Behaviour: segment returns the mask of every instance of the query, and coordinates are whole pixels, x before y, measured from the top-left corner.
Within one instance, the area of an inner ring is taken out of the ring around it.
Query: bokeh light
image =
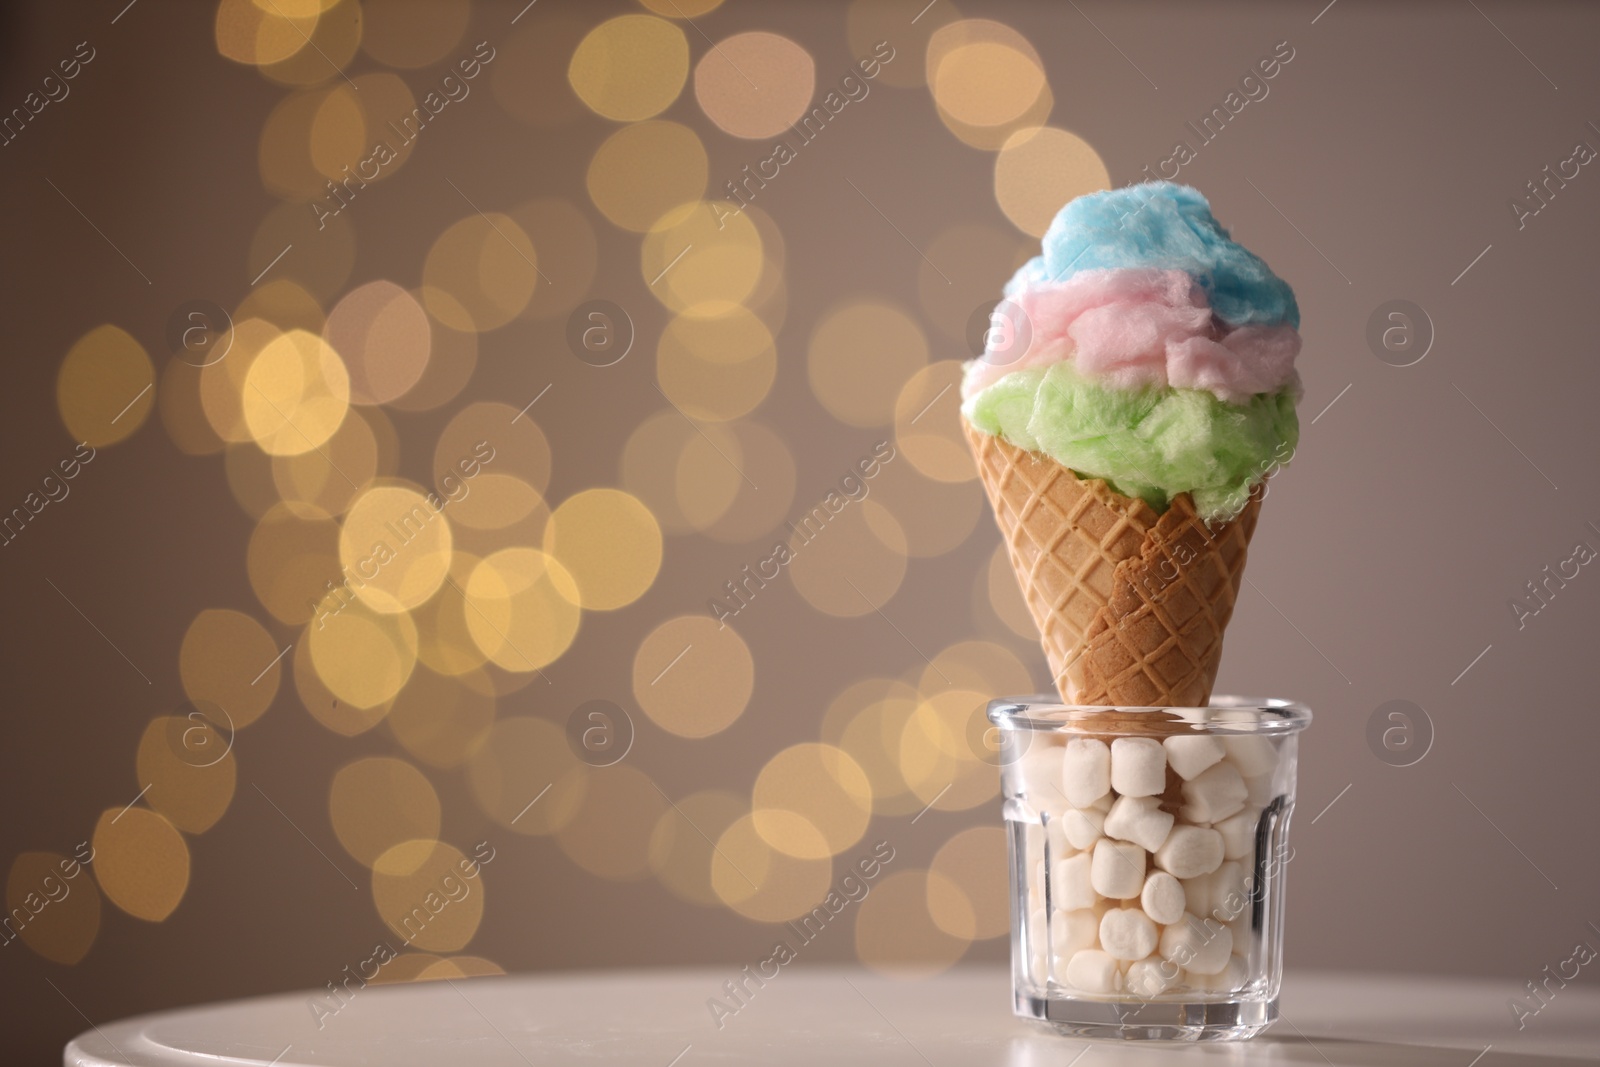
[[[335,698],[358,709],[374,709],[391,702],[409,678],[416,662],[417,640],[416,627],[408,614],[379,613],[356,596],[344,590],[334,598],[334,605],[307,626],[305,640],[317,676]]]
[[[521,204],[509,213],[549,263],[559,265],[554,274],[542,277],[523,314],[536,319],[564,317],[584,298],[595,276],[598,264],[598,246],[595,231],[587,215],[568,200],[556,197],[541,197]]]
[[[981,758],[981,749],[972,739],[981,736],[987,724],[981,721],[991,690],[947,689],[924,699],[906,722],[900,740],[900,767],[909,787],[926,805],[944,811],[968,810],[992,799],[998,791],[998,777],[992,764]]]
[[[258,68],[264,77],[279,84],[295,87],[312,86],[338,77],[359,48],[364,20],[362,4],[357,0],[285,0],[267,5],[267,9],[286,21],[315,19],[314,27],[308,31],[304,46],[280,61],[259,63]],[[259,7],[264,6],[257,0],[251,0]]]
[[[138,430],[155,406],[155,368],[140,343],[119,327],[104,324],[83,335],[67,353],[58,372],[56,387],[58,410],[71,439],[98,448],[118,442]]]
[[[331,310],[323,333],[326,340],[342,357],[349,372],[351,403],[368,405],[386,403],[404,395],[424,374],[431,351],[431,337],[426,312],[404,287],[381,279],[358,287],[346,294]]]
[[[329,584],[342,585],[338,553],[339,526],[320,508],[300,503],[280,502],[263,515],[250,535],[247,553],[247,568],[251,584],[260,603],[279,621],[293,626],[305,623],[321,611],[332,611],[340,601],[330,599]]]
[[[747,644],[734,629],[705,614],[672,617],[657,626],[642,640],[632,663],[632,691],[641,709],[661,728],[680,737],[699,738],[722,732],[744,712],[754,688],[754,659]]]
[[[783,853],[803,859],[818,859],[838,854],[862,839],[873,811],[873,791],[863,768],[846,752],[832,745],[810,742],[791,746],[774,755],[759,772],[752,793],[753,822],[764,841]]]
[[[670,806],[668,800],[646,773],[626,762],[592,771],[583,800],[573,818],[555,832],[559,848],[584,871],[609,880],[626,881],[647,877],[650,872],[650,840],[658,820]]]
[[[425,411],[437,408],[455,398],[467,384],[477,366],[478,358],[478,338],[475,330],[451,328],[430,312],[431,342],[431,356],[422,377],[410,391],[390,403],[390,407],[403,411]],[[443,295],[435,291],[435,302],[451,303]],[[412,290],[412,296],[419,299],[427,294],[419,290]]]
[[[263,286],[283,278],[291,279],[316,300],[333,300],[347,281],[354,266],[356,242],[354,226],[349,215],[317,214],[301,202],[285,202],[277,205],[265,214],[255,230],[243,266],[243,280],[260,279]]]
[[[302,705],[319,724],[341,736],[352,737],[371,729],[382,721],[392,704],[393,697],[388,697],[369,707],[361,707],[338,695],[319,677],[311,640],[302,639],[295,643],[292,655],[294,685]],[[379,617],[393,620],[392,616]],[[403,661],[403,656],[394,657]]]
[[[225,813],[236,790],[236,766],[232,750],[233,734],[224,715],[202,705],[185,716],[158,716],[149,723],[136,750],[136,776],[146,789],[144,800],[184,833],[199,834],[211,828]]]
[[[342,526],[339,545],[340,562],[361,602],[379,612],[394,613],[414,609],[430,598],[444,582],[450,566],[453,543],[450,524],[439,506],[439,498],[427,496],[410,484],[398,483],[370,487],[353,502]]]
[[[475,877],[467,877],[463,868],[470,863],[460,849],[438,840],[417,839],[395,845],[378,857],[372,866],[372,895],[379,915],[390,931],[410,944],[433,952],[454,951],[466,946],[479,929],[485,906],[484,874],[479,866]]]
[[[957,483],[976,480],[977,473],[959,423],[961,364],[955,360],[940,360],[920,370],[906,382],[896,400],[894,413],[895,439],[900,452],[910,464],[923,474],[936,481]]]
[[[649,842],[649,861],[651,870],[663,886],[680,899],[706,907],[716,907],[720,902],[711,884],[714,843],[733,823],[748,812],[748,805],[731,792],[711,789],[697,792],[676,800],[658,817]]]
[[[273,455],[291,455],[313,450],[328,440],[342,423],[349,406],[349,378],[339,355],[318,335],[297,328],[272,340],[254,359],[246,375],[241,401],[245,424],[261,450]]]
[[[411,756],[434,767],[454,767],[460,765],[481,748],[493,727],[496,706],[492,684],[480,671],[462,671],[456,676],[438,673],[421,665],[396,699],[384,721],[395,737]],[[429,664],[429,642],[424,635],[418,657]]]
[[[699,137],[688,127],[669,121],[648,121],[622,127],[605,140],[596,151],[587,171],[587,189],[596,208],[615,225],[634,232],[646,232],[661,216],[685,203],[698,201],[705,195],[709,174],[708,155]]]
[[[640,0],[642,6],[658,15],[679,19],[692,19],[708,13],[720,6],[724,0]]]
[[[185,840],[169,820],[151,809],[134,806],[123,809],[106,809],[99,818],[92,837],[93,872],[105,897],[129,915],[151,922],[162,922],[178,907],[188,887],[190,875],[190,855]]]
[[[964,19],[945,25],[931,35],[927,46],[926,69],[939,116],[956,136],[971,146],[991,150],[1000,148],[1011,133],[1020,127],[1041,125],[1053,108],[1053,97],[1037,51],[1020,33],[1000,23],[985,19]]]
[[[949,0],[930,3],[926,0],[852,0],[846,16],[846,35],[850,52],[859,62],[878,62],[876,81],[888,86],[903,88],[922,87],[928,79],[926,62],[928,41],[940,28],[961,18],[956,5]]]
[[[682,205],[666,213],[652,225],[641,246],[642,276],[653,295],[669,309],[699,317],[715,317],[730,314],[754,292],[761,279],[764,263],[763,243],[753,220],[730,202],[716,200]]]
[[[873,499],[891,511],[906,534],[908,555],[929,558],[947,554],[964,543],[988,508],[982,488],[973,482],[955,483],[929,479],[912,465],[893,463],[871,483]]]
[[[980,940],[1002,936],[1009,928],[1008,848],[1004,829],[997,826],[973,827],[958,833],[941,846],[930,865],[927,908],[935,924],[945,933],[959,940]]]
[[[5,902],[10,936],[17,936],[40,957],[64,965],[75,965],[90,951],[99,931],[102,911],[100,893],[80,861],[51,852],[27,851],[14,856],[6,882]]]
[[[329,797],[329,813],[335,834],[347,853],[363,865],[371,868],[386,851],[409,840],[436,838],[441,826],[441,807],[439,797],[427,777],[409,763],[390,757],[368,757],[349,762],[333,776]]]
[[[720,900],[738,914],[758,922],[777,923],[806,915],[828,892],[833,870],[831,858],[802,859],[779,851],[766,842],[757,831],[753,815],[744,815],[734,822],[717,839],[711,863],[711,885]]]
[[[470,0],[364,0],[365,18],[363,49],[375,60],[389,66],[406,69],[427,67],[448,56],[458,48],[471,16]]]
[[[334,434],[317,449],[293,455],[273,455],[270,460],[272,484],[284,503],[307,505],[329,515],[344,513],[385,465],[375,426],[384,422],[381,413],[369,408],[365,412],[349,411]]]
[[[850,425],[866,427],[892,422],[895,399],[905,380],[928,363],[929,347],[921,329],[910,315],[894,304],[875,299],[853,299],[829,310],[818,322],[811,335],[807,364],[812,391],[834,417]]]
[[[661,529],[648,508],[633,495],[619,489],[593,488],[572,495],[551,513],[544,539],[544,550],[568,570],[577,590],[574,602],[589,610],[614,610],[634,602],[648,590],[660,569],[663,551]]]
[[[303,15],[292,7],[281,13],[250,0],[220,0],[214,23],[214,36],[219,53],[230,60],[247,65],[280,64],[306,47],[317,25],[319,14],[314,12]]]
[[[776,136],[800,119],[810,106],[816,85],[815,63],[805,48],[787,37],[766,31],[747,31],[722,39],[704,54],[694,70],[694,94],[706,116],[727,135],[747,139],[762,139]]]
[[[867,678],[847,686],[830,704],[824,720],[823,737],[847,753],[862,769],[871,785],[875,812],[886,815],[908,815],[920,811],[926,803],[912,791],[900,769],[901,736],[922,700],[915,688],[903,682],[881,678]]]
[[[1019,130],[1009,137],[995,159],[994,188],[997,204],[1018,229],[1032,236],[1042,237],[1061,207],[1076,197],[1111,188],[1110,174],[1095,148],[1076,134],[1059,128],[1045,127]]]
[[[826,500],[794,523],[795,535],[789,546],[794,559],[787,565],[796,591],[812,606],[828,616],[851,617],[872,614],[889,601],[898,590],[907,570],[907,535],[891,512],[870,498],[853,503],[840,493],[832,493]]]
[[[674,24],[645,14],[616,16],[589,31],[572,54],[567,77],[579,98],[600,116],[618,121],[631,122],[651,118],[667,108],[680,94],[688,75],[689,51],[686,35]]]
[[[491,662],[505,670],[519,673],[539,670],[561,656],[576,637],[580,620],[580,590],[570,571],[554,557],[535,549],[517,547],[497,551],[474,565],[465,585],[465,623],[475,644]]]
[[[525,835],[550,835],[571,821],[583,803],[588,789],[589,768],[577,760],[561,728],[545,719],[529,716],[515,716],[496,720],[487,741],[467,761],[467,780],[474,798],[483,812],[501,826]]]
[[[231,726],[241,728],[252,723],[269,707],[278,690],[282,673],[280,650],[267,630],[252,617],[233,610],[211,609],[200,612],[186,630],[179,651],[179,671],[185,693],[191,701],[202,706],[209,704],[223,709]]]
[[[712,421],[725,421],[748,414],[766,398],[776,376],[778,359],[775,341],[762,319],[742,307],[733,307],[717,317],[678,316],[671,321],[661,337],[657,351],[656,376],[664,394],[691,418]]]
[[[501,327],[519,315],[528,304],[540,279],[535,248],[530,238],[510,215],[494,212],[465,217],[445,230],[429,251],[423,268],[424,302],[430,314],[457,331],[486,331]]]

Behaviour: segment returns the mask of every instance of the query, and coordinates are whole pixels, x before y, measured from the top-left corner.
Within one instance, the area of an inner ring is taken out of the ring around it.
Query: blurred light
[[[837,736],[836,744],[860,765],[871,784],[875,811],[886,816],[912,814],[925,807],[925,801],[912,791],[900,770],[901,739],[906,725],[921,702],[915,689],[901,682],[875,678],[862,681],[846,689],[830,706],[824,728],[824,737]]]
[[[310,505],[329,514],[343,514],[355,500],[363,487],[379,474],[380,466],[380,447],[371,423],[362,412],[350,411],[331,438],[318,449],[295,455],[271,457],[272,484],[283,501]],[[368,409],[374,418],[379,417]]]
[[[317,26],[318,15],[314,13],[300,14],[299,6],[292,3],[280,14],[249,0],[220,0],[214,24],[215,41],[220,54],[236,62],[248,65],[263,65],[283,62],[306,47]]]
[[[551,453],[548,439],[530,413],[519,412],[515,406],[493,401],[481,401],[467,405],[454,415],[441,433],[433,453],[433,476],[436,487],[447,496],[455,483],[464,481],[472,489],[465,498],[453,502],[450,507],[469,514],[480,506],[471,503],[477,480],[489,472],[516,477],[542,496],[550,481]],[[487,515],[467,521],[469,525],[482,525]]]
[[[989,604],[1002,623],[1020,638],[1036,640],[1039,635],[1030,611],[1023,597],[1005,543],[1000,543],[991,556],[984,573],[984,583]]]
[[[247,553],[247,571],[257,599],[279,622],[298,626],[311,620],[330,593],[329,585],[342,585],[338,554],[339,527],[325,511],[309,505],[285,502],[272,507],[259,521],[250,535]],[[338,600],[329,600],[323,610],[337,608]]]
[[[661,623],[642,641],[633,659],[632,689],[641,709],[661,728],[680,737],[701,738],[723,731],[743,713],[753,692],[754,662],[748,646],[732,627],[722,625],[708,615],[681,615]]]
[[[489,660],[509,672],[532,672],[549,664],[565,652],[576,636],[580,618],[578,585],[564,564],[537,549],[514,547],[490,554],[473,567],[465,585],[467,631]]]
[[[938,233],[926,248],[927,260],[918,264],[918,295],[925,320],[935,325],[949,340],[965,349],[972,344],[969,334],[973,312],[981,306],[991,306],[998,296],[1002,280],[1007,279],[1038,250],[1037,242],[1028,242],[1013,233],[988,226],[957,224]],[[979,353],[966,349],[961,358],[973,358]]]
[[[698,201],[705,195],[709,171],[706,151],[699,137],[690,128],[671,121],[647,121],[616,129],[599,147],[589,165],[586,182],[590,198],[604,216],[620,228],[645,233],[661,216],[685,203]]]
[[[295,642],[293,656],[293,676],[297,693],[303,705],[314,719],[327,729],[342,736],[356,736],[376,726],[386,715],[392,704],[392,697],[370,707],[360,707],[336,695],[318,675],[310,640],[304,639]],[[378,617],[391,620],[395,617]]]
[[[168,361],[161,374],[161,380],[156,390],[158,407],[163,426],[176,448],[187,455],[210,455],[221,451],[223,444],[207,420],[200,393],[202,370],[177,358]]]
[[[232,750],[233,735],[226,716],[211,708],[203,706],[187,716],[157,716],[146,727],[136,753],[136,779],[145,786],[144,801],[184,832],[197,835],[211,828],[225,813],[236,791],[236,767]]]
[[[743,450],[736,435],[730,427],[712,424],[684,441],[673,472],[675,508],[694,530],[705,531],[727,513],[744,485],[742,469]]]
[[[58,372],[56,386],[58,409],[63,422],[72,440],[100,448],[118,442],[138,430],[155,406],[155,368],[142,346],[129,334],[117,326],[101,325],[83,335],[67,353]]]
[[[457,677],[475,672],[487,662],[487,658],[477,645],[467,625],[467,607],[463,587],[481,558],[458,548],[452,555],[450,577],[436,596],[414,614],[419,630],[419,661],[438,674]]]
[[[235,317],[231,346],[226,357],[211,363],[200,369],[199,396],[202,410],[214,433],[222,440],[229,443],[242,443],[252,440],[244,420],[241,396],[248,370],[262,348],[280,335],[280,330],[261,319]]]
[[[749,31],[724,38],[703,55],[694,72],[694,92],[699,105],[712,122],[729,135],[753,140],[777,136],[802,117],[810,106],[816,85],[814,61],[805,48],[787,37],[764,31]]]
[[[911,465],[928,477],[941,482],[957,483],[976,480],[977,472],[959,423],[961,363],[955,360],[940,360],[919,371],[904,384],[895,405],[895,439],[900,452]]]
[[[356,596],[375,611],[389,613],[408,611],[427,601],[442,585],[449,570],[453,543],[449,519],[420,490],[405,483],[373,486],[360,495],[351,506],[340,531],[340,560],[346,574],[350,575]]]
[[[330,88],[322,98],[312,119],[309,132],[309,149],[312,166],[324,177],[337,182],[363,158],[370,147],[368,126],[361,102],[350,85],[340,84]]]
[[[1029,669],[1012,651],[994,642],[974,639],[956,642],[935,654],[927,665],[922,668],[919,689],[927,697],[951,688],[1001,695],[1025,694],[1033,691],[1033,681]]]
[[[423,270],[423,300],[430,314],[455,330],[482,332],[501,327],[520,314],[531,298],[539,281],[536,253],[532,242],[511,216],[494,212],[466,217],[449,227],[430,248]]]
[[[640,0],[643,7],[659,15],[685,20],[701,16],[719,7],[724,0]]]
[[[811,742],[791,746],[774,755],[759,773],[752,792],[753,822],[762,839],[783,853],[805,859],[817,859],[839,854],[860,840],[872,816],[873,792],[865,771],[849,754],[834,746]],[[798,821],[788,818],[789,814],[801,817]]]
[[[765,399],[777,374],[777,354],[775,340],[761,319],[746,309],[735,306],[715,318],[680,315],[669,323],[658,344],[656,371],[663,393],[690,418],[708,421],[725,421],[746,415]]]
[[[833,416],[848,425],[866,427],[891,423],[896,395],[908,377],[927,365],[929,352],[926,338],[914,319],[898,306],[874,299],[854,299],[830,309],[813,329],[808,350],[808,372],[812,391]]]
[[[1014,121],[1026,113],[1048,87],[1038,52],[1020,33],[1000,23],[986,19],[965,19],[943,26],[930,37],[926,55],[930,86],[939,108],[963,125],[994,128]]]
[[[418,669],[397,697],[385,721],[389,729],[411,756],[434,767],[455,767],[465,762],[488,738],[495,717],[495,700],[490,682],[480,671],[464,672],[457,678],[427,669]],[[419,655],[426,663],[428,642],[425,638]]]
[[[308,201],[324,196],[330,176],[319,171],[312,157],[312,132],[319,111],[328,94],[327,89],[314,89],[292,94],[279,101],[270,112],[262,129],[257,148],[257,163],[261,179],[268,192],[287,200]],[[302,207],[310,216],[310,209]]]
[[[757,832],[753,815],[744,815],[718,837],[711,862],[711,884],[720,900],[738,914],[758,922],[779,923],[805,915],[823,899],[829,891],[833,867],[830,858],[803,859],[780,852],[768,844]]]
[[[763,244],[755,223],[728,201],[709,201],[683,205],[670,211],[654,223],[644,239],[641,251],[642,276],[653,295],[671,310],[707,319],[730,314],[757,289],[764,265]]]
[[[427,67],[450,55],[458,46],[470,20],[471,12],[469,0],[365,0],[366,14],[363,46],[368,55],[384,65],[406,69]]]
[[[402,984],[425,980],[424,975],[454,977],[453,969],[443,957],[430,953],[406,952],[395,956],[381,966],[375,978],[368,980],[371,985]]]
[[[324,330],[324,338],[343,357],[350,374],[351,402],[364,405],[383,404],[405,394],[421,378],[429,360],[431,340],[426,312],[407,290],[390,281],[380,280],[357,287],[345,295],[332,310]]]
[[[255,519],[261,518],[280,502],[277,492],[272,466],[274,458],[253,445],[227,445],[224,456],[224,470],[230,492],[245,514]]]
[[[260,6],[286,20],[316,19],[314,28],[309,31],[306,45],[282,61],[261,64],[259,69],[266,78],[279,84],[296,87],[312,86],[338,77],[359,49],[363,19],[362,5],[358,0],[252,0]]]
[[[286,278],[274,278],[259,284],[240,303],[233,316],[236,321],[257,318],[268,321],[280,331],[299,329],[315,334],[321,332],[327,319],[320,302],[306,289],[294,280]]]
[[[565,198],[545,197],[527,201],[510,212],[511,216],[527,234],[549,263],[560,265],[552,277],[542,278],[523,314],[536,319],[564,318],[584,299],[595,276],[598,260],[598,246],[595,232],[586,215]]]
[[[939,927],[929,909],[929,898],[948,894],[939,887],[930,888],[930,883],[946,883],[945,875],[920,870],[899,870],[884,877],[860,903],[855,930],[855,950],[861,962],[875,971],[903,979],[928,978],[950,968],[965,952],[970,940],[953,936]]]
[[[964,543],[988,508],[984,491],[975,483],[953,483],[929,479],[911,465],[893,464],[872,483],[872,498],[893,512],[906,534],[908,553],[914,557],[930,558],[947,554]]]
[[[356,243],[354,226],[347,215],[324,215],[321,219],[302,202],[283,202],[267,212],[254,232],[245,261],[242,280],[264,278],[263,285],[288,278],[299,284],[313,301],[331,299],[340,291],[349,277],[354,264]],[[293,322],[317,330],[321,324]]]
[[[737,483],[733,485],[736,493],[730,506],[719,515],[705,532],[714,540],[736,544],[751,542],[777,529],[784,521],[794,500],[796,484],[796,462],[784,440],[770,428],[759,422],[744,420],[721,426],[732,433],[737,442]],[[708,438],[719,426],[700,427]],[[717,461],[728,467],[728,461],[719,456]],[[681,478],[684,467],[680,463],[679,472]]]
[[[329,813],[334,832],[347,853],[366,867],[372,867],[381,855],[395,846],[414,839],[435,839],[440,831],[441,807],[437,793],[425,775],[405,761],[388,757],[370,757],[351,761],[334,774],[329,795]]]
[[[415,625],[408,615],[377,613],[352,594],[342,591],[334,600],[335,610],[326,612],[307,626],[305,640],[317,676],[335,698],[359,709],[375,709],[392,701],[409,678],[416,661],[417,638]]]
[[[297,328],[274,339],[256,356],[247,373],[241,401],[245,424],[261,450],[274,455],[291,455],[312,450],[327,441],[342,423],[349,406],[349,378],[339,355],[318,335]]]
[[[91,868],[103,893],[113,904],[134,917],[153,922],[164,921],[180,903],[188,886],[190,874],[190,855],[183,837],[165,817],[145,807],[104,810],[97,823],[92,840],[94,860]]]
[[[961,17],[951,0],[929,3],[925,0],[853,0],[845,17],[849,52],[859,61],[877,61],[875,51],[881,43],[893,49],[890,62],[880,64],[876,80],[884,85],[901,88],[922,87],[927,81],[926,53],[928,40],[936,31]]]
[[[11,918],[7,929],[12,936],[19,936],[28,947],[47,960],[69,966],[78,963],[92,947],[100,928],[101,898],[93,878],[85,875],[85,868],[79,861],[50,852],[23,852],[14,856],[7,879],[5,899],[6,911]],[[20,926],[16,921],[17,915],[28,917]],[[77,872],[70,879],[68,872]]]
[[[209,609],[199,613],[185,632],[179,654],[179,671],[185,693],[192,702],[219,706],[236,729],[253,723],[271,705],[280,685],[282,666],[276,641],[258,621],[243,613],[225,609]]]
[[[689,48],[684,33],[674,24],[652,16],[634,14],[612,18],[589,31],[572,54],[567,78],[580,99],[602,117],[627,122],[651,118],[667,108],[680,94],[688,74]]]
[[[874,613],[890,600],[901,585],[907,566],[907,537],[893,514],[870,498],[854,503],[840,493],[833,493],[795,523],[790,548],[794,558],[788,567],[796,591],[817,610],[836,617],[855,617]]]
[[[444,324],[430,313],[431,357],[420,380],[410,391],[390,402],[390,407],[404,411],[422,411],[435,409],[455,398],[466,385],[476,368],[478,357],[478,341],[476,333],[470,330],[456,330]],[[422,295],[420,290],[412,290],[415,299]],[[436,294],[436,300],[443,300],[442,294]]]
[[[663,550],[660,527],[647,507],[633,495],[619,489],[593,488],[572,495],[551,513],[544,539],[544,550],[569,571],[576,588],[575,603],[589,610],[614,610],[634,602],[651,587],[660,569]]]
[[[1111,188],[1109,172],[1094,147],[1074,133],[1051,127],[1021,129],[1009,137],[995,159],[994,186],[997,202],[1010,221],[1026,234],[1041,238],[1061,207],[1076,197]]]
[[[720,790],[703,790],[674,801],[671,807],[661,812],[650,837],[649,856],[651,870],[664,887],[682,900],[707,907],[717,907],[720,902],[711,885],[713,842],[747,811],[747,806],[735,794]]]
[[[998,827],[983,826],[961,831],[941,846],[930,867],[927,908],[939,930],[959,940],[980,940],[1001,936],[1009,930],[1009,863],[1005,831]]]
[[[972,738],[981,736],[987,724],[981,722],[991,690],[980,691],[948,689],[924,700],[906,723],[901,737],[900,768],[909,786],[925,804],[942,811],[967,810],[991,800],[998,792],[998,777],[992,764],[983,760]]]
[[[418,839],[397,844],[380,855],[372,866],[372,894],[379,916],[395,935],[420,948],[433,951],[456,951],[471,941],[481,923],[486,895],[482,870],[479,866],[476,877],[467,877],[463,870],[470,863],[460,850],[441,841]]]
[[[607,880],[634,880],[648,876],[650,839],[656,824],[669,805],[665,796],[646,773],[625,762],[593,771],[582,803],[573,819],[555,833],[560,849],[583,870]]]
[[[623,448],[620,477],[624,487],[643,501],[667,532],[679,534],[702,528],[721,516],[733,502],[741,482],[742,452],[737,436],[725,425],[697,426],[677,411],[668,409],[647,418],[633,430]]]
[[[583,803],[588,787],[589,769],[577,760],[562,729],[545,718],[516,716],[495,721],[488,740],[467,761],[467,779],[474,798],[482,811],[500,825],[525,835],[549,835],[569,823]]]

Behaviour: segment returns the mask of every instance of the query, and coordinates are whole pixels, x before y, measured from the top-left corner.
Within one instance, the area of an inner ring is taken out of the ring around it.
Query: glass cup
[[[1285,867],[1293,856],[1286,839],[1294,802],[1298,735],[1311,721],[1310,709],[1293,702],[1219,696],[1206,708],[1120,708],[1063,705],[1048,696],[992,700],[987,716],[998,729],[1004,812],[1010,840],[1014,1011],[1076,1036],[1189,1041],[1240,1040],[1254,1036],[1275,1022],[1281,980]]]

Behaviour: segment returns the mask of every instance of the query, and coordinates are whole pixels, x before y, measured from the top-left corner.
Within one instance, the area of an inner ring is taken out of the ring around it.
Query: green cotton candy
[[[1044,453],[1082,476],[1103,479],[1123,495],[1139,497],[1163,512],[1173,496],[1188,490],[1200,515],[1208,522],[1228,521],[1243,508],[1253,487],[1292,458],[1299,436],[1293,391],[1256,395],[1243,405],[1227,404],[1208,391],[1159,387],[1128,390],[1103,386],[1080,376],[1066,361],[1013,372],[969,398],[962,410],[976,428],[1000,436],[1019,448]]]

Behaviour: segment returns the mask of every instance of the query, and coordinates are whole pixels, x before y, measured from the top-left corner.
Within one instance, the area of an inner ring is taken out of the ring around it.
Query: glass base
[[[1253,1037],[1270,1027],[1278,1018],[1278,1000],[1176,1001],[1121,1001],[1066,997],[1046,998],[1018,992],[1014,1005],[1015,1014],[1048,1023],[1062,1035],[1103,1039],[1182,1042],[1242,1041]]]

